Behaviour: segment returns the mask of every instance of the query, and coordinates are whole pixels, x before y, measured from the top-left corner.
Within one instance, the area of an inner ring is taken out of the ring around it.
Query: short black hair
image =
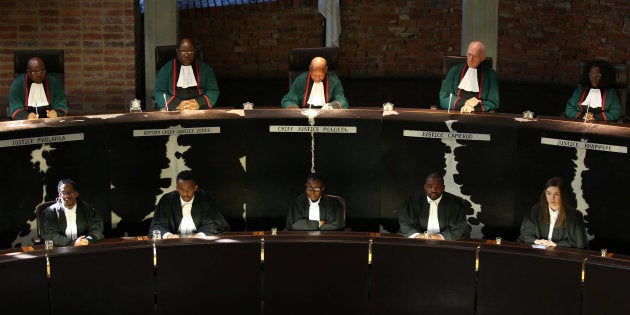
[[[444,176],[437,172],[432,172],[426,177],[425,181],[431,178],[435,179],[439,179],[443,181],[444,181],[443,177]]]
[[[66,185],[70,185],[72,186],[74,191],[78,191],[78,187],[75,181],[71,179],[62,179],[58,182],[57,189],[58,193],[61,189],[61,186]]]
[[[181,171],[177,176],[176,180],[179,181],[192,181],[196,183],[195,177],[192,171],[188,170],[184,170],[186,171]]]
[[[306,182],[310,181],[308,180],[318,181],[324,185],[324,181],[322,177],[317,173],[310,173],[306,178]]]

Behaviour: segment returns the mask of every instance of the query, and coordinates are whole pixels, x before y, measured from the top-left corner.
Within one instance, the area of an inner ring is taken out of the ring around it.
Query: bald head
[[[317,83],[321,82],[324,78],[326,74],[327,70],[327,64],[325,59],[321,57],[316,57],[312,59],[312,60],[309,67],[311,78],[315,83]]]
[[[42,83],[46,77],[45,66],[44,62],[40,57],[35,57],[28,60],[27,66],[27,74],[31,81],[35,83]]]
[[[467,63],[470,68],[477,68],[482,61],[486,58],[485,48],[485,44],[480,41],[474,41],[469,44],[467,51]]]

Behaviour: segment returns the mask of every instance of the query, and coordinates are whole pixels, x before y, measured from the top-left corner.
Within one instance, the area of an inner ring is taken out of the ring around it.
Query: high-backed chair
[[[317,48],[296,48],[289,51],[289,89],[295,79],[295,78],[304,72],[309,70],[309,66],[312,59],[316,57],[321,57],[325,59],[327,63],[328,70],[334,72],[338,67],[338,62],[337,58],[338,52],[338,47],[319,47]]]
[[[609,63],[615,71],[615,80],[611,86],[615,88],[620,100],[621,106],[621,116],[620,120],[622,120],[626,117],[627,113],[627,105],[628,95],[630,87],[629,82],[629,67],[627,63],[623,62],[621,63]],[[579,78],[581,79],[588,74],[589,69],[585,69],[586,65],[593,61],[581,61],[579,70],[580,74]]]
[[[327,196],[328,196],[338,201],[342,207],[343,213],[343,221],[344,225],[347,225],[347,208],[346,203],[344,198],[336,195],[332,195],[328,194]],[[350,229],[346,226],[345,230],[349,230]]]
[[[155,63],[156,75],[164,65],[177,56],[176,48],[177,50],[178,46],[176,45],[170,45],[166,46],[155,46]],[[196,58],[203,61],[204,59],[203,49],[203,45],[198,44],[194,45],[196,52]]]
[[[450,69],[455,65],[464,62],[466,62],[467,57],[465,56],[443,56],[442,69],[442,79],[443,81],[446,77]],[[481,62],[480,66],[484,67],[485,66],[492,68],[492,63],[493,61],[491,57],[487,57]]]
[[[42,215],[44,210],[55,203],[57,202],[55,201],[47,201],[41,203],[35,207],[35,211],[37,224],[37,237],[33,239],[34,246],[35,245],[42,244],[44,241],[42,237],[43,233],[43,222]]]

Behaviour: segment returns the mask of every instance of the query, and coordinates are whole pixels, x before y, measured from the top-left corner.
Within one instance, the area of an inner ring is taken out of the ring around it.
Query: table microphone
[[[453,93],[450,93],[449,96],[449,100],[447,113],[450,114],[450,110],[452,97]]]

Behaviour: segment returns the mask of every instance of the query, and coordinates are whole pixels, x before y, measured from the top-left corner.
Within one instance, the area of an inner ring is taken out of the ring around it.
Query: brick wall
[[[25,49],[64,49],[65,59],[65,87],[67,99],[71,104],[71,113],[92,112],[101,112],[121,110],[135,95],[134,16],[134,0],[70,0],[48,1],[26,0],[3,0],[0,26],[0,101],[4,106],[7,102],[9,89],[13,80],[13,51]]]
[[[342,32],[340,40],[339,73],[346,76],[370,77],[377,76],[416,76],[439,75],[442,54],[458,53],[461,34],[461,0],[436,0],[418,1],[396,0],[346,0],[341,2],[341,16]],[[287,61],[288,50],[292,48],[323,46],[322,16],[317,12],[317,0],[280,0],[272,4],[224,7],[180,11],[180,33],[204,44],[207,60],[219,76],[286,76],[288,68]]]
[[[575,85],[578,81],[578,61],[599,58],[605,58],[615,62],[630,60],[630,1],[622,0],[549,1],[545,0],[512,0],[510,1],[499,1],[499,19],[498,72],[500,79],[519,81],[540,81]]]
[[[498,61],[497,69],[501,80],[545,82],[572,85],[577,81],[577,65],[581,59],[606,58],[612,61],[630,60],[630,6],[626,0],[547,1],[543,0],[505,0],[499,2]],[[458,54],[460,50],[461,28],[461,0],[434,1],[390,0],[345,0],[341,2],[340,75],[354,77],[435,76],[440,74],[441,55]],[[280,0],[275,4],[191,10],[182,10],[180,22],[182,33],[204,43],[211,63],[220,75],[241,76],[285,76],[287,50],[293,47],[311,47],[322,45],[323,31],[315,0]]]

